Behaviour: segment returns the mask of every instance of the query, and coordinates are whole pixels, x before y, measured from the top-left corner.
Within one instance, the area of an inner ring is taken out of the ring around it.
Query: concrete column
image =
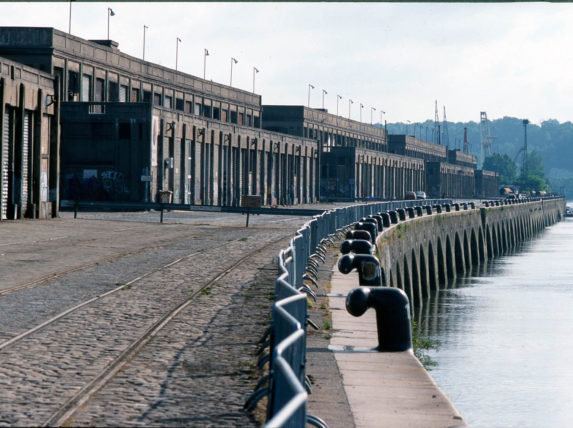
[[[0,221],[4,220],[2,213],[8,208],[3,206],[4,196],[4,164],[3,160],[4,152],[4,126],[5,104],[5,89],[6,85],[5,78],[1,77],[0,80]],[[38,91],[41,93],[41,90]]]
[[[13,147],[16,149],[14,167],[15,172],[14,191],[14,203],[17,204],[17,210],[15,214],[16,218],[22,218],[25,212],[27,207],[23,207],[23,196],[25,178],[24,175],[24,152],[26,143],[24,139],[24,123],[26,96],[26,92],[24,84],[20,84],[20,104],[17,113],[17,128],[16,138],[19,142]]]
[[[200,143],[198,143],[197,136],[198,131],[196,126],[193,126],[191,136],[191,174],[192,178],[191,199],[194,205],[201,205],[201,178],[200,180],[201,162]]]
[[[58,217],[59,211],[60,189],[59,191],[60,173],[60,142],[61,138],[60,119],[60,113],[61,101],[57,95],[54,107],[54,116],[50,128],[49,168],[49,199],[52,203],[52,217]],[[55,86],[55,93],[58,94],[60,84],[59,79],[56,79]]]
[[[189,204],[189,184],[188,176],[190,175],[189,166],[189,144],[187,140],[188,125],[183,123],[182,132],[182,136],[180,144],[180,192],[182,193],[180,196],[180,202],[183,204]]]

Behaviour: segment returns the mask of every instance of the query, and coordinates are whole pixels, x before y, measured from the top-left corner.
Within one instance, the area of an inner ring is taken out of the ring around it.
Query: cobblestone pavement
[[[263,252],[256,252],[195,296],[196,300],[179,314],[72,418],[72,425],[136,425],[247,426],[256,424],[241,408],[256,384],[254,351],[269,319],[276,268],[275,257],[308,218],[259,216],[256,227],[245,228],[213,215],[191,225],[97,220],[97,214],[91,214],[93,219],[8,222],[1,224],[0,266],[3,276],[0,280],[0,305],[0,347],[5,341],[76,304],[126,283],[143,274],[148,275],[129,286],[92,303],[12,345],[0,350],[0,425],[38,425],[43,423],[166,313],[255,249],[268,245]],[[176,259],[181,261],[154,273],[149,273]],[[32,284],[26,288],[10,291],[21,284]],[[123,218],[133,220],[132,214]]]

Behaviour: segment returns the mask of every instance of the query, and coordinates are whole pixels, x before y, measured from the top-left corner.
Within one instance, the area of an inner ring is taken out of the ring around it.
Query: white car
[[[416,199],[427,199],[427,196],[425,192],[421,191],[417,191],[416,193],[415,191]]]

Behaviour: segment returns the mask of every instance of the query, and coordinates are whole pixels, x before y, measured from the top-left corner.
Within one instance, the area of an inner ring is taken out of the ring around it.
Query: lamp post
[[[178,46],[181,41],[181,40],[178,36],[176,39],[176,60],[175,69],[177,72],[178,68]]]
[[[524,119],[522,123],[523,123],[524,127],[524,151],[522,167],[522,176],[524,180],[527,175],[527,155],[528,157],[527,150],[527,125],[530,123],[528,119]]]
[[[202,78],[206,79],[206,59],[208,55],[209,57],[209,52],[205,47],[204,52],[204,77]]]
[[[233,68],[233,64],[237,64],[238,62],[239,61],[232,57],[231,56],[230,73],[230,86],[232,86],[232,78]]]
[[[108,6],[107,26],[107,40],[110,40],[110,35],[109,37],[110,29],[110,16],[115,16],[115,15],[114,11],[110,8]]]
[[[324,109],[324,97],[327,93],[328,94],[326,90],[323,89],[322,92],[322,109]]]
[[[259,73],[259,70],[255,67],[253,67],[253,93],[255,93],[255,77],[256,73]]]
[[[69,3],[69,34],[71,34],[71,25],[72,9],[72,1],[74,0],[70,0]]]
[[[311,84],[309,82],[308,87],[308,106],[310,109],[310,93],[311,89],[312,89],[316,88]]]
[[[371,125],[373,125],[373,112],[377,110],[375,109],[377,108],[371,107]]]
[[[336,109],[336,115],[338,115],[338,104],[339,100],[343,99],[342,98],[342,96],[338,95],[337,94]]]
[[[353,104],[353,100],[349,99],[349,112],[348,117],[350,120],[351,116],[351,104]]]
[[[146,25],[144,25],[143,28],[143,60],[145,60],[145,47],[146,35],[146,31],[149,27]]]

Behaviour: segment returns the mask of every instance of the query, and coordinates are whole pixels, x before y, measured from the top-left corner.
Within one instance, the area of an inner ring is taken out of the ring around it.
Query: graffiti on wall
[[[65,174],[62,191],[62,199],[77,200],[106,201],[122,201],[129,199],[129,189],[126,178],[122,172],[114,170],[102,170],[88,169],[80,171]]]

